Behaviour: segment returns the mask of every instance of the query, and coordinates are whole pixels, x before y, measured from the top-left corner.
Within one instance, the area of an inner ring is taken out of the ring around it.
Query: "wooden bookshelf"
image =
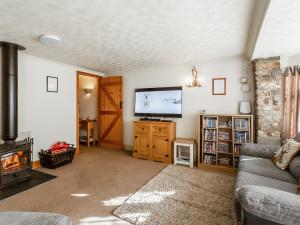
[[[212,166],[214,167],[234,170],[238,165],[240,146],[244,143],[253,143],[253,115],[220,115],[200,114],[198,120],[198,167],[208,166]]]

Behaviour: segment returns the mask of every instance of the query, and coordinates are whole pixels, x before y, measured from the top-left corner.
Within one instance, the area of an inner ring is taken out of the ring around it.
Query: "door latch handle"
[[[120,101],[120,109],[124,108],[123,107],[123,103],[124,102]]]

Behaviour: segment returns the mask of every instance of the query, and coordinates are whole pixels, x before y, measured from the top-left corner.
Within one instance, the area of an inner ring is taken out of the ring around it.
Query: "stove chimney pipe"
[[[2,83],[1,87],[2,91],[2,102],[1,106],[2,116],[2,139],[7,143],[14,142],[18,135],[18,50],[25,50],[25,47],[13,43],[5,42],[0,42],[0,46],[2,49],[1,53],[2,69]]]

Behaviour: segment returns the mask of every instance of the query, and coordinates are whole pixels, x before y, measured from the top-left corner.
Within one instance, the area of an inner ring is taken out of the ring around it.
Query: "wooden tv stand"
[[[133,157],[138,158],[157,161],[167,163],[172,163],[172,143],[176,136],[176,122],[169,122],[147,121],[134,121],[134,138]]]

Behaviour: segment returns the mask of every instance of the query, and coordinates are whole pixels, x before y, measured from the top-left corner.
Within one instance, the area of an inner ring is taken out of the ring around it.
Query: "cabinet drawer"
[[[167,136],[169,132],[169,130],[167,126],[153,126],[153,133],[155,134]]]
[[[150,131],[150,126],[138,125],[137,125],[135,129],[136,133],[149,133]]]

